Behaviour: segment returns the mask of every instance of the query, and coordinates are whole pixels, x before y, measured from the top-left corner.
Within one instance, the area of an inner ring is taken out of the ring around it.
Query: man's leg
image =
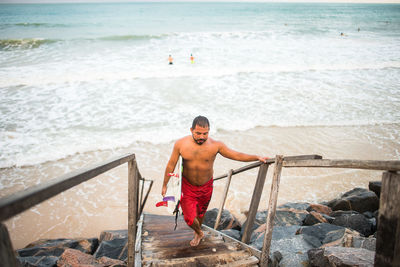
[[[193,246],[197,246],[200,242],[204,235],[203,230],[202,232],[201,227],[204,217],[204,216],[201,218],[197,217],[193,220],[193,224],[189,226],[195,231],[194,235],[194,239],[190,241],[190,245]]]

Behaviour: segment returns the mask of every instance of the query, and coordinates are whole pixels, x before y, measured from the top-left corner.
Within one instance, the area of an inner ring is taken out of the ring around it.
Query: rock
[[[314,248],[308,251],[309,262],[309,266],[314,267],[322,267],[329,266],[329,264],[328,259],[324,257],[324,251],[326,251],[322,248]]]
[[[362,213],[368,211],[369,211],[373,212],[379,208],[379,200],[376,194],[373,192],[366,189],[360,188],[353,188],[355,189],[349,191],[344,194],[343,194],[341,198],[346,200],[349,201],[351,209],[352,210]]]
[[[294,235],[295,237],[296,232],[299,228],[299,226],[274,226],[272,234],[272,240],[291,239]],[[262,248],[265,230],[266,228],[266,224],[264,224],[260,226],[252,233],[250,240],[250,244],[255,247],[258,248]]]
[[[331,208],[335,211],[336,210],[351,210],[351,206],[349,201],[348,200],[340,199],[335,199],[330,201],[326,204]]]
[[[221,230],[221,232],[235,239],[240,241],[241,239],[240,231],[238,230],[233,229],[229,229],[227,230]]]
[[[308,260],[307,251],[313,247],[305,240],[303,236],[296,235],[296,232],[299,226],[291,225],[293,226],[276,226],[273,228],[271,244],[270,251],[276,251],[282,254],[282,258],[279,263],[279,266],[286,267],[296,266],[303,267]],[[265,224],[264,224],[254,231],[252,236],[250,245],[260,250],[262,249],[265,229]]]
[[[58,267],[83,266],[94,266],[98,267],[113,266],[126,266],[125,262],[120,260],[112,259],[104,256],[97,259],[93,255],[85,254],[78,250],[70,249],[66,249],[58,261],[57,264]]]
[[[337,230],[328,232],[322,242],[324,244],[320,247],[336,246],[349,247],[353,247],[353,242],[355,238],[359,238],[360,237],[360,233],[356,231],[353,231],[349,229],[345,228]]]
[[[105,256],[112,259],[116,259],[126,261],[127,259],[127,255],[128,239],[126,238],[114,238],[114,239],[101,242],[98,248],[94,254],[95,259]]]
[[[287,203],[286,203],[277,207],[277,209],[287,209],[304,210],[308,210],[311,204],[306,202],[289,202]]]
[[[320,213],[313,211],[311,211],[305,218],[303,222],[303,225],[313,225],[319,223],[328,223],[327,219],[323,217]]]
[[[372,212],[368,211],[363,213],[362,213],[365,217],[369,219],[374,218],[374,214]]]
[[[107,231],[102,231],[100,235],[99,242],[112,240],[116,238],[128,238],[128,230],[105,230]]]
[[[366,237],[354,237],[353,240],[352,247],[358,248],[362,248],[374,251],[376,250],[376,238],[372,237],[364,238]]]
[[[224,209],[221,215],[221,219],[219,224],[217,228],[217,230],[225,230],[233,228],[234,229],[238,229],[240,228],[240,224],[236,219],[229,211]],[[215,208],[206,212],[204,220],[204,224],[212,228],[214,228],[214,227],[219,210],[219,209]]]
[[[308,212],[314,211],[316,212],[325,214],[329,216],[331,214],[332,210],[331,208],[326,205],[318,204],[310,204],[308,208],[307,209]]]
[[[93,255],[90,255],[74,249],[68,249],[68,247],[60,257],[57,263],[57,267],[65,267],[81,265],[94,265],[97,263]]]
[[[350,228],[359,232],[363,235],[366,236],[373,234],[373,232],[372,223],[364,216],[362,214],[356,213],[352,211],[341,211],[337,212],[332,212],[332,216],[336,218],[335,219],[332,224],[345,227]]]
[[[273,267],[279,267],[279,263],[282,259],[283,258],[282,254],[278,251],[274,251],[276,252],[273,252],[271,256],[268,259],[268,266]]]
[[[277,209],[276,212],[274,220],[274,227],[277,226],[283,226],[298,225],[298,226],[302,225],[303,220],[305,219],[308,213],[307,211],[303,210],[297,210],[292,208],[288,209],[284,209]],[[263,210],[265,211],[261,211],[257,212],[252,229],[252,231],[253,231],[262,225],[266,223],[268,212],[267,210]],[[246,221],[243,225],[241,230],[241,234],[243,237],[244,230],[247,223],[247,219]]]
[[[276,214],[274,220],[274,225],[280,226],[301,225],[304,220],[308,214],[308,212],[304,210],[300,210],[294,209],[290,208],[292,209],[280,209],[276,211]]]
[[[50,267],[57,266],[57,262],[59,258],[60,257],[52,256],[30,256],[28,257],[16,257],[17,261],[18,263],[19,261],[19,266],[28,267],[47,267],[52,266]]]
[[[379,199],[380,197],[381,188],[382,184],[381,181],[371,181],[373,182],[369,182],[369,190],[373,191],[377,196]]]
[[[92,254],[98,245],[98,238],[91,238],[89,239],[45,239],[36,241],[28,245],[23,249],[17,250],[17,252],[20,257],[39,256],[59,256],[63,253],[66,248],[76,249],[85,253]]]
[[[298,235],[304,235],[304,239],[313,247],[319,247],[325,243],[323,242],[328,242],[325,239],[328,233],[334,231],[341,230],[339,229],[344,229],[344,227],[334,225],[326,223],[319,223],[321,224],[317,224],[310,226],[303,226],[298,229],[296,233]]]
[[[110,266],[117,267],[127,266],[127,265],[124,261],[113,259],[103,256],[97,260],[97,262],[106,266]]]
[[[374,267],[374,261],[375,253],[369,250],[361,248],[355,248],[333,247],[327,247],[325,248],[321,248],[313,249],[308,252],[308,255],[311,267],[329,266],[346,267],[354,267],[358,266],[369,267]]]

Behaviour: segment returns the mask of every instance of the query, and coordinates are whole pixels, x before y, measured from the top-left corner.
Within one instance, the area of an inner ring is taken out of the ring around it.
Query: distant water
[[[376,125],[400,122],[400,5],[381,4],[199,3],[126,3],[120,4],[1,4],[0,10],[0,167],[23,166],[58,160],[77,153],[126,147],[136,142],[167,143],[185,134],[194,116],[201,114],[208,116],[212,122],[213,131],[249,130],[257,126],[284,126]],[[170,53],[174,59],[174,65],[169,66],[166,59]],[[195,57],[195,64],[189,62],[190,53]]]

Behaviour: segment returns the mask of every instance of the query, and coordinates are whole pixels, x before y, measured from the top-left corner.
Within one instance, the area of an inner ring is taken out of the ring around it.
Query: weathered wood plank
[[[237,242],[242,248],[250,251],[252,255],[257,256],[255,257],[260,258],[261,256],[261,252],[255,248],[233,238],[223,233],[216,230],[205,225],[202,225],[202,228],[211,232],[214,234],[217,234],[222,236],[225,240],[229,240],[232,242]]]
[[[42,202],[64,191],[103,173],[122,164],[134,159],[136,155],[132,154],[127,154],[129,155],[120,156],[92,166],[79,170],[70,173],[25,190],[4,198],[0,199],[0,221],[3,221],[12,217],[28,209],[33,206]]]
[[[247,244],[249,242],[251,235],[252,229],[258,208],[262,193],[265,182],[266,177],[269,164],[262,164],[259,169],[258,176],[255,184],[253,193],[249,209],[249,213],[248,213],[246,226],[244,230],[242,238],[242,242]]]
[[[272,237],[273,223],[275,217],[277,201],[278,196],[280,179],[282,167],[283,160],[283,156],[277,154],[276,159],[275,166],[271,188],[269,203],[268,208],[268,215],[266,225],[266,229],[264,235],[263,245],[260,262],[260,266],[268,266],[268,261]]]
[[[134,267],[135,259],[135,251],[136,227],[138,211],[138,196],[139,178],[137,166],[135,159],[128,162],[128,267]]]
[[[322,156],[318,155],[300,155],[298,156],[289,156],[284,158],[284,160],[305,160],[318,159],[322,159]],[[258,167],[263,163],[261,162],[255,162],[237,169],[233,170],[233,175],[252,169]],[[224,174],[214,178],[214,181],[226,178],[228,175],[229,174]],[[275,160],[273,157],[272,159],[268,159],[266,163],[269,164],[271,164],[275,162]]]
[[[215,222],[214,229],[217,229],[218,226],[221,218],[224,207],[226,201],[227,195],[229,191],[229,187],[231,182],[233,170],[231,169],[228,173],[228,178],[225,185],[224,192],[222,196],[222,199],[220,205],[218,214]]]
[[[375,266],[398,266],[400,254],[400,231],[399,227],[400,223],[400,174],[392,172],[383,172],[380,200],[377,235],[376,243]]]
[[[346,160],[348,159],[336,160],[325,159],[315,160],[298,160],[294,161],[294,160],[285,159],[283,163],[283,167],[318,167],[341,168],[363,169],[376,170],[383,170],[396,171],[400,171],[400,161],[386,161],[364,160]]]
[[[140,218],[137,224],[137,229],[135,245],[135,262],[134,266],[137,267],[141,267],[142,265],[141,261],[142,253],[142,234],[143,218],[143,214],[141,214]]]
[[[252,266],[257,265],[259,261],[255,256],[254,256],[249,257],[249,258],[233,262],[221,265],[217,265],[221,267],[223,266],[226,267],[241,267]]]
[[[2,266],[13,267],[17,267],[16,259],[14,253],[14,251],[12,245],[7,228],[3,223],[0,223],[0,265]]]

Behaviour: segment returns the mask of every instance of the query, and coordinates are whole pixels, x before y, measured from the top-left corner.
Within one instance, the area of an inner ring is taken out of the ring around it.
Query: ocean
[[[0,198],[85,166],[125,153],[136,153],[139,167],[145,177],[156,181],[145,210],[154,213],[166,213],[153,205],[160,199],[162,175],[174,141],[188,134],[193,118],[198,115],[206,115],[211,121],[211,136],[240,151],[271,156],[278,154],[288,155],[319,154],[327,158],[398,160],[400,153],[400,4],[290,3],[172,3],[134,3],[27,4],[0,4]],[[121,167],[100,177],[66,192],[7,221],[15,247],[22,247],[31,241],[41,238],[84,235],[95,236],[103,229],[121,229],[127,226],[126,167]],[[356,186],[367,187],[370,179],[380,179],[381,173],[349,170],[290,170],[283,173],[280,201],[320,201]],[[252,187],[243,189],[243,178],[253,182],[257,171],[252,171],[235,180],[226,206],[239,216],[248,208]],[[215,176],[245,164],[217,158]],[[211,207],[218,206],[219,194],[214,194]],[[168,64],[168,55],[174,58],[173,66]],[[216,192],[222,191],[223,183],[216,186]],[[266,192],[262,202],[269,198]]]

